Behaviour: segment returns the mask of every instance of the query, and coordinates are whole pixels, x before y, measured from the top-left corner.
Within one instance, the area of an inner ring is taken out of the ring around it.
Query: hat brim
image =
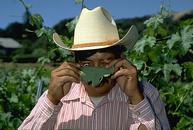
[[[53,34],[53,39],[54,43],[58,45],[60,47],[70,51],[79,51],[90,50],[101,49],[110,47],[118,45],[122,45],[126,47],[129,50],[131,50],[137,41],[139,36],[137,29],[134,25],[132,25],[129,30],[124,37],[111,45],[96,46],[84,47],[76,48],[72,48],[68,47],[61,39],[60,36],[56,33]]]

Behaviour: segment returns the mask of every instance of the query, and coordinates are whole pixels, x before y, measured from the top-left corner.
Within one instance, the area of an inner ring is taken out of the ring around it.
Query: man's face
[[[115,58],[114,54],[107,52],[96,52],[96,53],[87,58],[85,59],[87,60],[81,61],[78,63],[82,66],[102,67],[107,68],[110,62],[114,60]],[[114,81],[109,77],[110,78],[106,78],[98,85],[93,87],[87,84],[85,84],[85,88],[89,95],[90,96],[100,96],[104,95],[109,92],[114,85]]]

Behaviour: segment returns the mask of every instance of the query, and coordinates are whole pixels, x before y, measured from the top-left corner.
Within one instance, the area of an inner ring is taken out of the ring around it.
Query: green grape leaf
[[[181,42],[184,52],[185,55],[191,46],[192,44],[193,46],[193,28],[191,26],[187,26],[182,29],[184,30],[181,30],[181,32],[182,42]]]
[[[42,28],[35,31],[35,32],[37,36],[37,37],[41,37],[41,36],[45,35],[48,41],[51,42],[52,42],[52,36],[54,32],[54,29],[53,29],[49,27],[44,27]]]
[[[71,54],[73,53],[68,50],[62,48],[58,48],[58,51],[61,57],[62,58],[66,60],[67,61],[74,62],[75,60],[75,58],[73,54]]]
[[[170,63],[168,64],[164,64],[164,68],[163,69],[165,80],[169,80],[170,78],[170,73],[173,71],[174,72],[179,76],[180,76],[182,72],[182,67],[178,64],[174,64]]]
[[[145,48],[145,46],[153,47],[154,46],[156,42],[156,38],[151,36],[146,36],[148,35],[145,36],[137,42],[135,46],[134,45],[134,50],[136,50],[138,52],[143,53]]]
[[[148,27],[153,27],[154,30],[158,28],[159,25],[163,24],[164,20],[164,17],[161,15],[156,15],[149,18],[149,19],[144,22],[144,24]]]
[[[79,17],[77,15],[73,20],[67,23],[66,25],[69,31],[69,32],[73,32],[78,21]]]
[[[167,37],[168,35],[168,31],[162,26],[158,26],[158,27],[157,31],[158,29],[157,33],[155,30],[154,33],[161,36],[162,37]]]
[[[39,58],[38,59],[37,63],[40,63],[44,65],[44,64],[49,63],[52,61],[48,58],[43,56]]]
[[[44,29],[42,28],[40,29],[35,31],[37,37],[41,37],[44,33]]]
[[[174,45],[176,43],[180,41],[181,39],[179,33],[175,33],[177,34],[172,34],[171,39],[167,40],[167,45],[170,50]]]
[[[193,18],[189,18],[183,21],[182,20],[180,24],[182,27],[191,25],[193,28]]]
[[[150,67],[156,74],[162,70],[162,64],[153,63],[151,67]]]
[[[162,47],[158,46],[155,46],[155,47],[147,52],[148,56],[153,63],[157,63],[161,62],[161,61]]]
[[[65,36],[59,35],[61,39],[66,46],[71,47],[73,43],[73,39],[69,39],[69,38]]]
[[[111,75],[112,73],[113,75],[114,69],[112,68],[106,68],[96,67],[84,66],[86,67],[81,67],[81,69],[80,76],[82,81],[86,81],[88,83],[92,83],[92,86],[96,86],[96,85],[100,84],[100,83],[104,77],[107,77]]]
[[[19,100],[16,94],[12,94],[11,99],[10,97],[10,102],[13,103],[18,103]]]
[[[193,62],[190,61],[188,62],[183,63],[183,65],[187,70],[187,72],[190,78],[193,78]]]
[[[34,24],[37,28],[41,28],[43,24],[43,19],[41,15],[39,14],[32,14],[29,19],[30,20],[30,24],[34,26]]]
[[[139,60],[135,59],[131,62],[138,68],[136,69],[141,70],[145,63],[143,60]]]

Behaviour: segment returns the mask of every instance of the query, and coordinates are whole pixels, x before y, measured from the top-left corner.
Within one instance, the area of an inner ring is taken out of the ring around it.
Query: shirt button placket
[[[95,129],[97,124],[96,121],[96,109],[93,109],[92,116],[92,130],[94,130]]]
[[[134,112],[133,113],[133,117],[136,122],[139,122],[139,118],[138,120],[140,113],[141,112],[136,111]]]

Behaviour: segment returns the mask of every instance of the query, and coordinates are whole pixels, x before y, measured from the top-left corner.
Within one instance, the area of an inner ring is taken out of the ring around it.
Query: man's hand
[[[72,82],[74,82],[79,83],[80,81],[79,69],[79,65],[78,65],[74,63],[68,62],[64,62],[62,65],[51,72],[51,79],[48,90],[48,95],[47,95],[49,99],[53,104],[57,105],[60,101],[60,99],[66,95],[69,91],[71,87]]]
[[[116,80],[119,85],[120,86],[122,90],[129,98],[131,104],[136,104],[143,100],[143,94],[140,92],[138,84],[137,70],[136,67],[129,62],[125,59],[117,59],[113,61],[112,61],[109,66],[112,67],[114,66],[114,69],[115,73],[113,74],[111,78]]]

